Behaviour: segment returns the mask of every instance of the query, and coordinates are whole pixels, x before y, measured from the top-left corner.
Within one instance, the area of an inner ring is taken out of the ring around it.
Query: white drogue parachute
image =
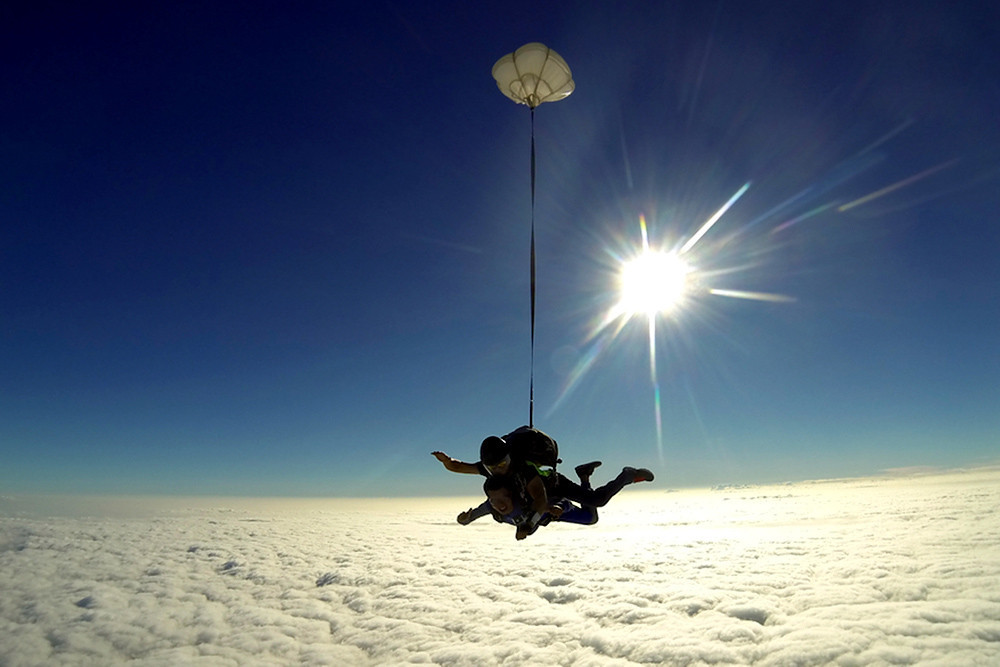
[[[561,100],[571,94],[575,87],[569,66],[555,51],[538,42],[532,42],[525,45],[499,59],[493,66],[492,73],[501,92],[507,97],[519,104],[524,104],[533,109],[542,103]]]

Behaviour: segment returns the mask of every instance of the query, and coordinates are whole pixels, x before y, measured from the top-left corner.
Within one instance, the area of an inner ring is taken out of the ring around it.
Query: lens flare
[[[637,216],[641,243],[617,238],[603,248],[605,255],[599,284],[595,286],[595,316],[583,338],[577,364],[568,377],[551,411],[558,409],[603,356],[612,354],[616,343],[641,343],[633,321],[646,319],[644,332],[648,334],[649,368],[660,462],[664,463],[664,432],[657,347],[663,348],[673,367],[679,370],[670,380],[686,390],[698,424],[703,423],[683,368],[699,355],[692,355],[706,327],[728,338],[728,331],[713,307],[724,298],[764,304],[783,304],[796,301],[795,297],[759,289],[745,283],[796,275],[805,260],[805,222],[829,224],[848,212],[841,220],[857,220],[873,202],[887,200],[881,210],[894,203],[890,196],[952,170],[962,161],[957,156],[877,188],[857,191],[889,157],[884,147],[915,123],[911,117],[872,140],[860,150],[840,158],[805,184],[794,178],[789,180],[790,189],[774,188],[775,204],[758,199],[759,212],[752,207],[738,224],[731,223],[729,214],[751,187],[750,181],[743,184],[697,228],[687,226],[691,218],[672,212],[689,204],[683,197],[666,202],[668,214],[652,220],[676,231],[678,221],[693,234],[652,240],[645,215]],[[961,185],[936,189],[902,205],[908,207],[980,183],[996,175],[995,169]],[[779,253],[794,264],[767,272]],[[632,172],[623,140],[629,189],[633,188]],[[825,239],[835,232],[826,230]]]
[[[633,319],[645,316],[648,334],[650,382],[652,386],[658,452],[661,463],[665,463],[664,455],[661,393],[657,359],[657,322],[663,318],[678,321],[704,297],[715,296],[773,302],[794,301],[791,297],[763,292],[708,286],[709,282],[734,270],[703,271],[696,267],[698,262],[718,259],[714,255],[717,249],[701,243],[704,237],[723,216],[750,188],[749,182],[742,186],[676,250],[651,247],[646,217],[639,215],[640,246],[634,254],[614,255],[617,273],[617,298],[593,328],[587,339],[589,350],[582,354],[551,410],[555,411],[570,394],[597,359],[622,332]]]

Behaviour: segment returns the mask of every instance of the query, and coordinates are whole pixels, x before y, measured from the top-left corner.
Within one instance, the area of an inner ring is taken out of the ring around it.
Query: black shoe
[[[588,463],[582,464],[575,467],[575,471],[578,477],[582,480],[588,479],[593,473],[596,468],[603,464],[601,461],[593,461]]]
[[[653,481],[654,477],[653,473],[649,470],[644,468],[639,468],[625,467],[622,472],[621,475],[625,477],[629,483],[634,483],[646,481]]]

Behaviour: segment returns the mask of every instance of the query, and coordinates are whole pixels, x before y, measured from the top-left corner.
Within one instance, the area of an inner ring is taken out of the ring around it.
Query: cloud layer
[[[839,481],[677,493],[629,488],[603,509],[597,526],[551,525],[524,542],[515,542],[512,528],[485,519],[465,528],[453,521],[474,499],[344,501],[189,501],[123,516],[41,516],[16,499],[0,500],[0,665],[110,664],[137,659],[143,664],[498,665],[758,664],[762,665],[999,664],[1000,648],[1000,472],[987,470],[916,478]]]

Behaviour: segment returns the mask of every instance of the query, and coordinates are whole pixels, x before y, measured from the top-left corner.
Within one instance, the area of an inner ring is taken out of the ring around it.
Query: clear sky
[[[24,3],[0,16],[0,493],[163,493],[265,495],[389,495],[477,493],[478,481],[448,473],[429,454],[434,448],[474,461],[482,438],[529,421],[529,111],[501,95],[490,74],[494,61],[525,43],[539,40],[559,52],[573,69],[576,92],[537,109],[537,304],[534,424],[559,440],[565,466],[600,457],[607,475],[624,464],[650,466],[663,488],[863,475],[894,467],[977,465],[1000,457],[1000,224],[1000,66],[997,11],[984,3],[561,3],[205,3]],[[654,356],[646,315],[597,327],[616,302],[620,262],[642,249],[642,218],[651,249],[680,250],[692,270],[686,302],[654,319]],[[720,219],[691,245],[707,220],[749,183]],[[733,298],[733,290],[782,298]]]

